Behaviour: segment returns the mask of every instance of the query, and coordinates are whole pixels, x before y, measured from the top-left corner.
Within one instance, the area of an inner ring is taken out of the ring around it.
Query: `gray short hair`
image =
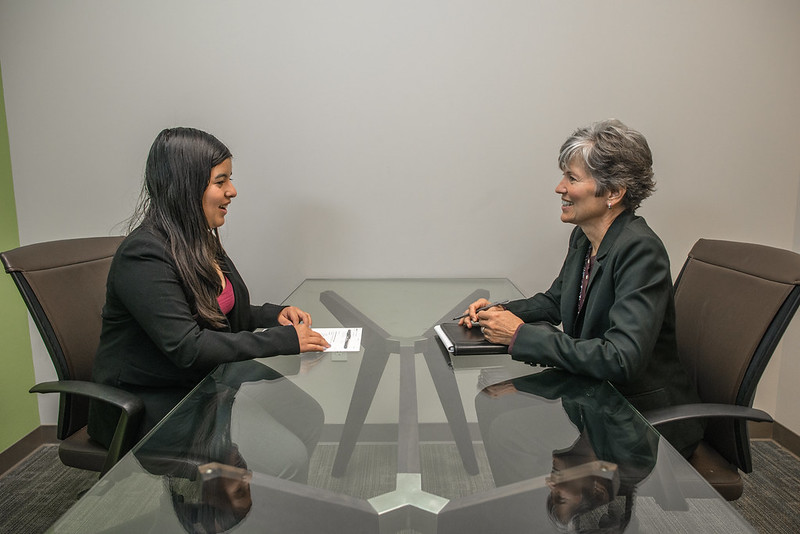
[[[628,127],[618,120],[609,119],[575,131],[562,145],[558,159],[561,170],[566,170],[567,166],[577,159],[597,182],[596,196],[600,196],[609,191],[626,191],[622,201],[624,208],[633,212],[638,208],[643,200],[650,196],[655,189],[652,166],[652,154],[645,138],[641,133]]]

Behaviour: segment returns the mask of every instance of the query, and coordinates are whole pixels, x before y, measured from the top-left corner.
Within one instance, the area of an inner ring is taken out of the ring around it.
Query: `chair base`
[[[726,500],[731,501],[738,499],[743,494],[743,481],[737,468],[731,464],[707,444],[701,441],[697,448],[689,460],[691,464]]]
[[[87,427],[84,427],[63,440],[59,446],[59,457],[63,464],[72,467],[98,472],[102,472],[108,452],[104,447],[94,440],[88,435]]]

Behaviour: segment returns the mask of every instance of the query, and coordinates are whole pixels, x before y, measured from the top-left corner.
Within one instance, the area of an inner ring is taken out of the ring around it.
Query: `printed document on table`
[[[313,328],[313,330],[323,336],[330,345],[324,352],[356,352],[360,351],[361,346],[362,328]]]

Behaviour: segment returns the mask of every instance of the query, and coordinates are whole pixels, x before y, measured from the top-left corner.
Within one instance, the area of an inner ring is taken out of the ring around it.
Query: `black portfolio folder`
[[[507,354],[508,349],[507,345],[492,343],[486,340],[480,330],[479,326],[475,325],[470,329],[455,323],[443,323],[434,328],[448,351],[454,355],[498,354]]]

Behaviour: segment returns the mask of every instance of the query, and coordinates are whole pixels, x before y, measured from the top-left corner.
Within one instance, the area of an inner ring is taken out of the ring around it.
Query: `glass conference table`
[[[312,313],[314,327],[361,327],[360,351],[284,356],[221,366],[206,379],[51,528],[55,532],[177,532],[372,533],[462,533],[594,531],[604,527],[616,532],[754,532],[751,528],[608,383],[514,362],[507,355],[451,356],[434,334],[433,325],[450,321],[480,296],[496,301],[521,297],[519,290],[506,279],[385,279],[377,280],[306,280],[284,301]]]

